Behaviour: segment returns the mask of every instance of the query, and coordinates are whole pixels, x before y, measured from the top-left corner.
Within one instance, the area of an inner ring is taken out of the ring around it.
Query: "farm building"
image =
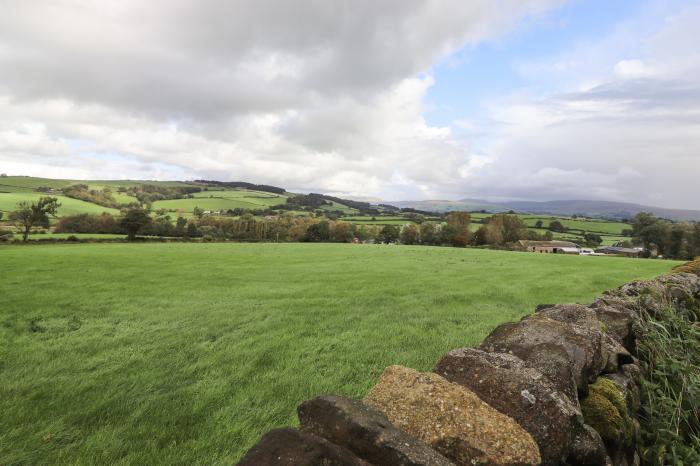
[[[532,241],[522,240],[517,243],[522,249],[529,252],[542,253],[576,254],[579,254],[579,247],[574,243],[566,241]]]
[[[640,256],[641,250],[637,249],[614,246],[606,246],[608,247],[603,247],[596,249],[596,253],[599,253],[615,255],[621,255],[629,257],[633,257],[636,258]]]

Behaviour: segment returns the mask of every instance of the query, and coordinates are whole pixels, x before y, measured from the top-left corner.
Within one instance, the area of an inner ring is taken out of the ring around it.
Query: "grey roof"
[[[614,246],[606,246],[608,247],[603,247],[596,249],[596,252],[611,252],[629,254],[637,254],[641,252],[637,249]]]
[[[577,246],[575,243],[566,241],[538,241],[520,240],[519,242],[525,247],[549,247],[564,248],[568,247],[572,248],[576,248]]]

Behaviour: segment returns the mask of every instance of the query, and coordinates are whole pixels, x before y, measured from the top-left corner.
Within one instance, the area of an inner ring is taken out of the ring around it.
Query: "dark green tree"
[[[120,225],[123,230],[127,233],[129,241],[133,241],[138,233],[151,225],[151,218],[147,210],[140,208],[132,208],[126,210],[121,218]]]
[[[319,242],[328,241],[330,238],[330,226],[329,222],[324,220],[318,223],[313,224],[308,227],[303,237],[303,241],[308,242]]]
[[[548,229],[551,231],[556,232],[562,233],[567,231],[566,227],[558,220],[553,220],[555,221],[550,222]]]
[[[592,247],[596,247],[600,245],[603,241],[602,237],[598,234],[592,233],[584,233],[583,236],[585,242],[587,246]]]
[[[21,229],[22,233],[23,241],[27,241],[32,228],[35,226],[41,226],[48,229],[50,222],[50,216],[54,218],[60,205],[56,197],[42,197],[36,202],[31,202],[24,201],[17,204],[17,209],[9,214],[9,220]]]
[[[400,236],[400,231],[398,226],[394,225],[385,225],[380,232],[377,237],[378,242],[386,244],[395,243],[399,240]]]

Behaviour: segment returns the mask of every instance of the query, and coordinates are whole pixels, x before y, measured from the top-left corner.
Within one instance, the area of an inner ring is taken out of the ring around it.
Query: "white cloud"
[[[0,23],[0,171],[69,178],[213,178],[275,184],[293,190],[317,190],[357,196],[381,196],[387,199],[439,197],[605,198],[693,208],[700,150],[700,34],[700,8],[690,8],[659,23],[658,11],[628,21],[604,38],[543,62],[519,65],[524,77],[556,92],[534,96],[524,91],[491,104],[485,122],[471,117],[440,128],[424,120],[426,91],[435,84],[430,73],[435,63],[458,59],[462,46],[497,38],[526,18],[554,7],[560,0],[431,0],[316,2],[181,0],[166,3],[131,0],[98,4],[85,0],[4,2]]]
[[[628,60],[622,60],[617,63],[614,68],[614,71],[617,76],[621,78],[637,78],[642,77],[650,73],[649,72],[643,61],[636,59],[630,59]]]
[[[470,166],[469,146],[447,128],[429,126],[422,117],[425,91],[433,84],[429,68],[464,45],[496,37],[527,16],[543,12],[561,0],[386,1],[357,0],[338,2],[252,0],[233,2],[221,0],[180,0],[168,3],[133,0],[98,4],[85,0],[4,2],[0,23],[0,164],[4,170],[45,176],[169,178],[200,177],[274,183],[291,189],[322,190],[360,195],[408,196],[455,185],[455,167]]]
[[[467,195],[544,200],[553,199],[606,199],[682,208],[697,209],[697,175],[700,170],[700,71],[700,51],[693,44],[700,43],[700,8],[696,7],[662,19],[661,29],[649,35],[636,37],[641,45],[638,57],[603,61],[609,67],[600,69],[597,75],[581,74],[576,66],[557,77],[568,84],[561,91],[541,96],[519,94],[491,103],[484,127],[490,132],[488,142],[480,149],[493,160],[476,174],[466,188]],[[554,57],[552,67],[540,62],[536,68],[553,70],[557,63],[586,63],[598,48],[602,57],[608,57],[611,39],[605,38],[598,43],[582,46],[569,56]],[[613,35],[617,38],[622,32],[618,30]]]

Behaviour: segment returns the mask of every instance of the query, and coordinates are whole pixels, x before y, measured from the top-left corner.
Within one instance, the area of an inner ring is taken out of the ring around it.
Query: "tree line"
[[[520,240],[552,240],[552,233],[550,229],[542,233],[529,229],[523,220],[516,214],[497,214],[483,219],[479,228],[472,232],[470,214],[466,212],[451,212],[439,221],[428,221],[421,214],[413,213],[416,222],[402,225],[360,225],[328,217],[297,216],[286,213],[262,217],[243,212],[237,217],[200,215],[187,219],[181,216],[174,219],[162,211],[154,213],[145,207],[136,206],[123,209],[118,217],[110,214],[78,214],[55,218],[60,204],[56,197],[45,196],[34,202],[19,202],[16,210],[9,213],[8,220],[19,229],[25,242],[34,228],[49,228],[52,218],[56,219],[54,232],[61,233],[124,234],[132,241],[139,235],[146,236],[197,238],[209,240],[304,242],[367,242],[464,247],[469,246],[490,246],[507,248]],[[691,259],[700,255],[700,223],[694,222],[677,223],[643,212],[631,219],[632,244],[644,246],[645,257],[656,256],[677,259]],[[590,243],[600,243],[600,237],[590,239]]]
[[[669,258],[687,260],[700,256],[700,222],[672,222],[666,219],[658,218],[651,213],[643,212],[636,215],[632,220],[632,235],[636,244],[644,246],[644,255],[648,257],[657,255]]]

